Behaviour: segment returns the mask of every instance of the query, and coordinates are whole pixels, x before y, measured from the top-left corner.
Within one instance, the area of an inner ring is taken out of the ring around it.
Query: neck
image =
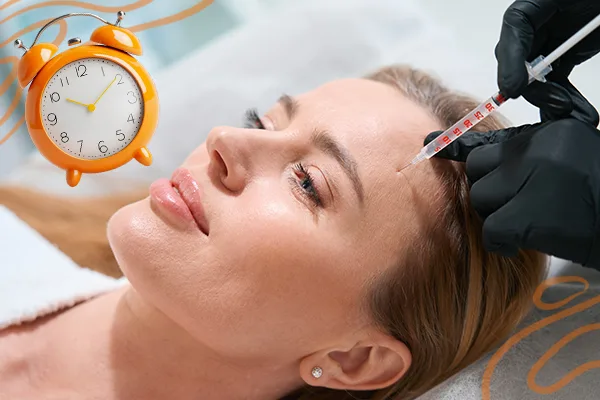
[[[69,382],[69,386],[78,385],[72,390],[89,392],[89,387],[110,392],[101,397],[120,400],[135,398],[156,399],[168,398],[173,399],[278,399],[300,386],[297,362],[286,363],[281,360],[263,360],[252,362],[227,359],[196,340],[164,314],[143,300],[130,286],[121,290],[96,298],[57,317],[55,323],[48,326],[53,332],[45,332],[50,340],[48,362],[56,365],[58,359],[62,368],[54,368],[61,374],[60,381]],[[75,370],[73,360],[77,360]],[[83,377],[81,371],[88,372]]]

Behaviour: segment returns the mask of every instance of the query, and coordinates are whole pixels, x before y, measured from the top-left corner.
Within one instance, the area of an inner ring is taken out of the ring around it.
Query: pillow
[[[376,8],[370,0],[329,1],[311,0],[281,7],[252,21],[177,63],[155,76],[160,102],[159,126],[148,147],[154,156],[153,166],[144,167],[134,160],[119,169],[99,174],[84,175],[77,188],[70,188],[65,181],[65,172],[52,165],[36,151],[27,163],[9,176],[9,182],[62,195],[92,195],[126,191],[136,184],[146,186],[158,177],[167,177],[195,147],[204,141],[211,128],[218,125],[240,125],[246,108],[253,107],[265,112],[282,93],[297,94],[336,78],[360,76],[386,64],[401,62],[436,73],[453,88],[467,88],[480,97],[489,96],[494,89],[494,71],[480,66],[467,55],[460,64],[441,63],[440,60],[449,60],[456,50],[452,37],[446,32],[440,31],[429,17],[409,1],[379,0]],[[486,82],[487,86],[475,87],[472,82]]]

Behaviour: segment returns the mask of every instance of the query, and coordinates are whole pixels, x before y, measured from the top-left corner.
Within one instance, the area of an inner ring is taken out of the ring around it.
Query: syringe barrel
[[[497,93],[472,110],[464,117],[441,134],[427,145],[422,148],[421,152],[428,159],[432,157],[466,132],[470,130],[476,125],[497,109],[497,108],[507,100],[499,93]]]

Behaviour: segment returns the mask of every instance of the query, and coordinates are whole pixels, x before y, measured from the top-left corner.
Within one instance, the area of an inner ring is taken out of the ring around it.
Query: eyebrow
[[[311,135],[310,142],[318,149],[338,162],[352,183],[354,189],[361,204],[364,202],[364,187],[358,173],[357,163],[355,159],[345,146],[338,141],[326,130],[315,130]],[[292,120],[298,109],[298,101],[288,95],[284,94],[278,100],[283,106],[289,120]]]
[[[289,120],[293,119],[296,113],[297,107],[298,109],[298,104],[297,100],[286,94],[282,94],[278,101],[278,102],[282,104]]]

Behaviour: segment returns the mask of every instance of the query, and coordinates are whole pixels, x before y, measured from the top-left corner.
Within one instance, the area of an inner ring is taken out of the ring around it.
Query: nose
[[[226,189],[234,193],[239,193],[243,190],[256,171],[256,166],[261,163],[266,163],[270,160],[260,155],[269,152],[275,152],[273,135],[266,135],[263,131],[222,126],[213,128],[207,137],[206,144],[210,159],[209,169],[213,177],[217,177]]]

